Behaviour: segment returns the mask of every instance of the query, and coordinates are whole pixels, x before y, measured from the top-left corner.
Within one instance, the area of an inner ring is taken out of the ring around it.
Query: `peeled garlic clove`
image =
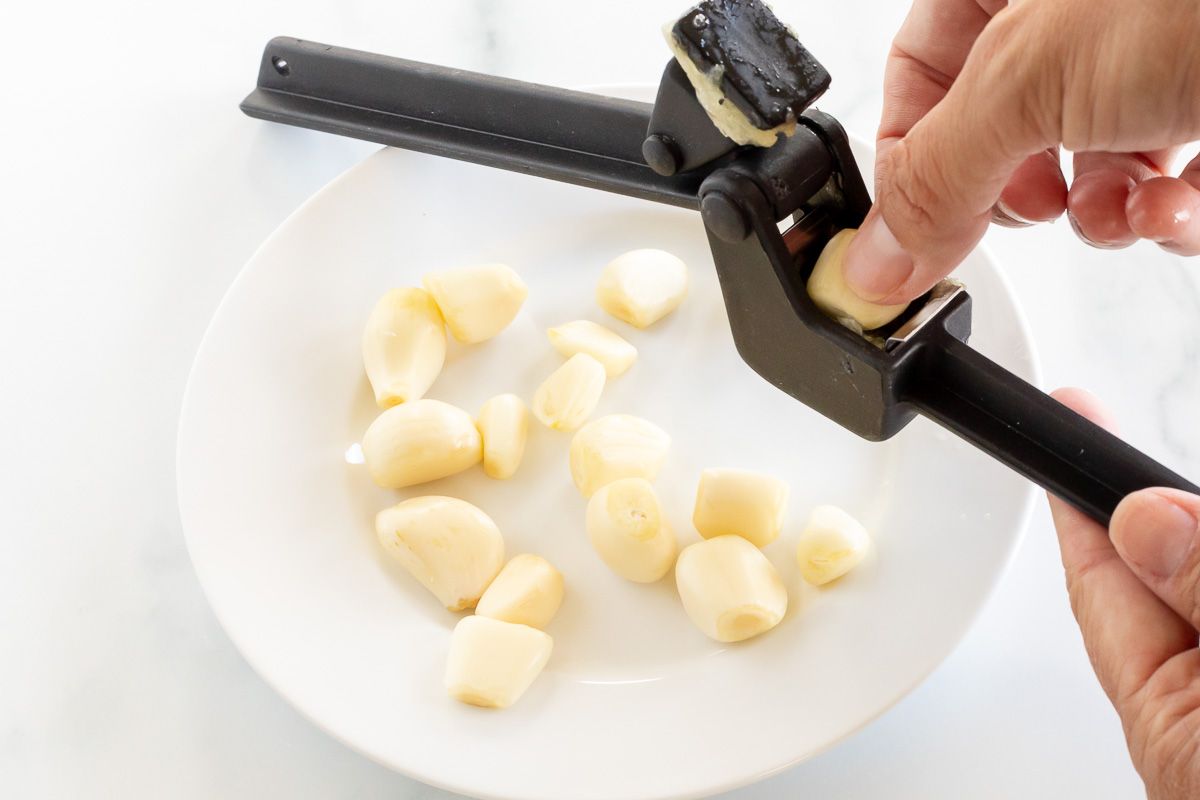
[[[635,362],[637,355],[636,348],[616,333],[596,323],[586,320],[576,320],[548,330],[547,335],[553,347],[566,358],[581,352],[592,356],[603,364],[608,378],[616,377],[624,373]]]
[[[422,280],[424,287],[433,296],[454,338],[462,343],[477,343],[493,337],[509,325],[519,311],[528,294],[527,286],[508,265],[492,263],[449,269],[425,275]]]
[[[422,289],[414,288],[391,289],[380,299],[369,316],[362,340],[364,366],[378,405],[383,408],[418,399],[427,391],[442,369],[446,350],[446,338],[442,315],[432,297]]]
[[[616,414],[602,417],[587,424],[574,436],[570,447],[569,460],[573,481],[584,497],[590,497],[601,487],[621,478],[636,477],[653,480],[663,465],[670,445],[670,438],[666,432],[647,420],[632,415]]]
[[[421,399],[390,408],[381,413],[363,435],[362,449],[365,462],[374,481],[383,488],[399,488],[433,480],[460,472],[480,462],[482,454],[480,434],[469,414],[447,403],[430,399]]]
[[[783,525],[788,495],[788,486],[780,479],[764,474],[740,469],[707,469],[702,472],[697,494],[693,517],[694,526],[703,537],[710,538],[731,534],[741,536],[758,547],[764,547],[778,537]]]
[[[579,352],[570,358],[544,381],[535,392],[532,405],[534,415],[545,425],[553,429],[570,431],[579,427],[592,413],[598,402],[606,381],[605,367],[592,356]]]
[[[490,477],[497,479],[507,479],[515,473],[523,457],[528,431],[528,413],[524,402],[514,394],[502,394],[488,400],[481,409],[476,423],[482,438],[482,458],[484,471]]]
[[[510,559],[483,594],[476,608],[476,614],[506,622],[542,629],[550,622],[560,607],[564,593],[564,582],[561,573],[541,556],[522,554]]]
[[[665,316],[678,307],[687,292],[687,269],[683,261],[668,252],[655,249],[639,249],[622,254],[605,266],[596,290],[596,299],[602,309],[613,316],[638,328],[644,328]]]
[[[760,634],[776,626],[785,615],[788,603],[787,592],[775,568],[762,552],[747,540],[739,536],[728,535],[705,540],[688,546],[680,554],[676,564],[676,583],[684,608],[692,622],[707,636],[721,642],[737,642]]]
[[[626,478],[603,485],[591,498],[587,506],[586,526],[591,544],[604,562],[618,575],[634,582],[649,583],[661,579],[674,563],[677,550],[676,540],[664,515],[652,486],[643,478]]]
[[[845,282],[843,267],[847,249],[858,229],[844,229],[833,236],[823,249],[812,272],[807,285],[808,294],[817,306],[826,314],[860,332],[875,330],[894,320],[907,308],[907,304],[881,305],[866,301],[853,292]]]
[[[553,640],[547,633],[525,625],[515,624],[473,614],[460,620],[453,631],[444,680],[449,695],[463,703],[488,708],[506,709],[518,700],[544,668],[552,652]]]
[[[797,548],[797,558],[801,574],[808,583],[819,586],[839,578],[863,560],[870,546],[870,537],[863,525],[841,508],[829,504],[816,507],[800,537]]]
[[[455,498],[439,496],[411,498],[376,515],[376,532],[381,545],[450,610],[455,611],[474,606],[501,569],[504,561],[504,542],[496,525],[484,512],[471,504]]]

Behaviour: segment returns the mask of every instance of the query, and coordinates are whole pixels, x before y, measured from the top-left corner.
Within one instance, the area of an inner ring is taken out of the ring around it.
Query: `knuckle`
[[[936,179],[939,168],[936,162],[930,163],[926,160],[916,161],[908,141],[902,140],[893,147],[889,156],[889,168],[882,174],[877,188],[883,213],[893,231],[902,237],[927,238],[935,234],[938,220],[936,209],[942,196],[937,186],[944,182]]]
[[[1187,571],[1188,589],[1182,593],[1189,599],[1186,605],[1187,618],[1190,624],[1200,631],[1200,560]]]
[[[1055,34],[1072,23],[1062,18],[1065,4],[1031,0],[1020,3],[1011,4],[993,17],[976,41],[970,56],[971,68],[977,70],[976,86],[990,95],[989,101],[1013,117],[1005,121],[1003,130],[993,127],[994,133],[1013,139],[1012,144],[1024,150],[1059,143],[1062,111],[1063,36]]]
[[[1066,569],[1067,584],[1072,603],[1081,602],[1085,595],[1084,588],[1093,572],[1109,568],[1118,558],[1112,550],[1108,549],[1094,549],[1087,553],[1077,561],[1069,565]]]
[[[1176,657],[1162,667],[1144,686],[1133,707],[1137,708],[1128,728],[1131,756],[1150,789],[1151,796],[1165,798],[1192,798],[1200,792],[1200,686],[1195,679],[1198,670],[1200,654],[1194,651]]]
[[[1155,798],[1194,798],[1200,790],[1200,761],[1200,713],[1195,696],[1162,706],[1147,719],[1147,728],[1138,734],[1140,742],[1135,762]],[[1187,702],[1186,712],[1174,707],[1180,702]]]

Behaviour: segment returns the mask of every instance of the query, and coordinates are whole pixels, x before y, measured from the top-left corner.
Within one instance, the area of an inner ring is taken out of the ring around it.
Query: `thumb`
[[[1139,578],[1182,618],[1189,621],[1194,628],[1200,629],[1200,497],[1172,489],[1148,489],[1131,494],[1121,502],[1114,513],[1110,526],[1110,535],[1117,552]]]
[[[1056,143],[1040,119],[1057,117],[1046,105],[1042,83],[1055,71],[1048,68],[1049,50],[1036,46],[1046,33],[1031,29],[1025,8],[1039,4],[1016,4],[994,16],[977,39],[959,75],[943,99],[902,138],[883,149],[876,171],[876,204],[847,250],[844,275],[849,286],[866,301],[889,304],[911,301],[951,272],[980,240],[989,224],[992,209],[1011,175],[1024,159]]]

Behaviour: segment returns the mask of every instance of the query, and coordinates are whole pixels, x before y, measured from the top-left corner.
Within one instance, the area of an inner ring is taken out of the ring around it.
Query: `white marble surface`
[[[563,2],[329,2],[87,3],[10,6],[0,56],[8,114],[0,132],[0,582],[0,793],[4,797],[448,798],[366,761],[310,726],[251,672],[216,625],[190,568],[179,528],[174,491],[174,427],[188,367],[211,312],[245,259],[283,218],[320,186],[373,150],[373,146],[249,121],[235,107],[253,81],[261,47],[271,35],[286,34],[560,85],[655,81],[666,57],[657,26],[681,8],[675,0],[618,0],[599,7]],[[1024,546],[1001,589],[963,645],[929,681],[865,732],[806,765],[729,797],[960,798],[1129,798],[1141,792],[1113,714],[1093,680],[1068,608],[1048,514],[1039,506]],[[1031,231],[994,231],[988,240],[1012,276],[1036,334],[1048,385],[1080,384],[1106,397],[1120,414],[1128,439],[1187,475],[1200,476],[1200,267],[1146,245],[1115,253],[1084,249],[1064,223]],[[871,0],[824,4],[777,0],[777,8],[836,77],[824,106],[856,131],[871,132],[878,111],[883,57],[906,4]],[[617,40],[603,60],[580,61],[571,37],[596,30]]]

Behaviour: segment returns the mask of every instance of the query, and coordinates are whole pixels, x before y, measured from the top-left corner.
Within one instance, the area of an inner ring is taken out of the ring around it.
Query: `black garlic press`
[[[810,106],[829,87],[830,75],[759,0],[704,0],[666,30],[672,53],[653,105],[516,81],[288,38],[273,38],[264,51],[256,88],[240,105],[246,115],[699,210],[705,227],[737,350],[751,368],[775,386],[867,440],[886,440],[922,413],[1104,524],[1125,494],[1160,485],[1200,494],[1199,488],[968,347],[972,300],[963,287],[947,280],[912,304],[896,321],[866,337],[821,313],[806,294],[806,279],[824,245],[836,231],[860,225],[871,203],[840,123]]]

